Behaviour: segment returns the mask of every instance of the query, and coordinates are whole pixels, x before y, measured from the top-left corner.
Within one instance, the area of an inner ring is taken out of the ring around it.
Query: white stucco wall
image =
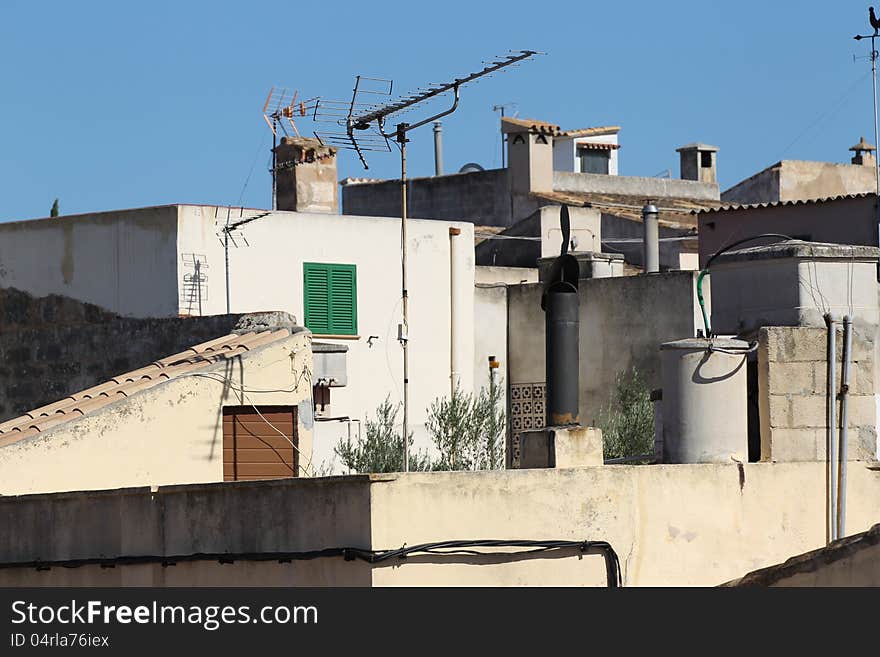
[[[98,305],[121,315],[139,317],[177,315],[177,263],[179,258],[176,246],[177,206],[161,206],[151,208],[106,212],[57,218],[4,223],[0,224],[0,287],[18,288],[36,296],[60,294]]]
[[[303,292],[303,262],[345,263],[357,265],[358,338],[345,340],[318,338],[323,341],[347,344],[348,386],[331,389],[331,417],[347,416],[364,421],[389,394],[392,402],[400,402],[403,396],[402,351],[397,339],[397,325],[401,321],[400,286],[400,220],[395,218],[277,212],[244,225],[239,232],[250,245],[229,248],[231,313],[284,309],[304,323]],[[408,256],[410,384],[410,425],[417,450],[430,446],[424,427],[428,407],[436,397],[450,394],[450,365],[458,374],[462,388],[468,391],[473,388],[474,336],[474,259],[472,223],[429,220],[408,220]],[[180,253],[204,253],[209,265],[209,298],[203,307],[206,314],[225,313],[224,250],[215,230],[214,207],[181,206],[178,246]],[[336,442],[348,433],[348,422],[316,422],[315,437],[315,463],[330,463]],[[450,237],[450,227],[460,228],[460,234]],[[455,349],[450,353],[451,335],[455,333]],[[369,347],[368,337],[377,337]],[[402,423],[402,409],[396,419]]]

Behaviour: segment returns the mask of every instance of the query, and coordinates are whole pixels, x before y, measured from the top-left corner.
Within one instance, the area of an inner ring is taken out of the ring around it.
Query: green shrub
[[[636,369],[632,368],[617,374],[613,396],[609,405],[602,410],[598,423],[603,433],[604,455],[606,459],[647,455],[653,454],[654,427],[653,404],[650,399],[650,391]]]

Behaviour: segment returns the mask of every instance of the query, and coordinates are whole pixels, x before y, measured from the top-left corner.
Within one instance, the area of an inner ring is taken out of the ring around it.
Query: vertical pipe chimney
[[[442,148],[442,125],[440,121],[435,121],[433,125],[434,141],[435,176],[439,176],[443,175]]]
[[[642,212],[644,236],[643,243],[644,250],[643,263],[645,273],[652,273],[660,271],[659,260],[659,240],[658,211],[655,205],[648,203],[643,207]]]

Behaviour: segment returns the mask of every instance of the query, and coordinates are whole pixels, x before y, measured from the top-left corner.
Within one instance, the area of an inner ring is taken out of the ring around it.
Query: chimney
[[[876,162],[873,152],[877,149],[874,146],[866,142],[863,136],[861,137],[860,142],[849,149],[849,150],[855,152],[850,162],[854,165],[869,166],[874,166]]]
[[[555,135],[559,133],[559,126],[539,121],[502,117],[502,133],[507,135],[508,163],[508,170],[511,192],[516,195],[527,195],[533,192],[553,192],[553,140]]]
[[[338,202],[336,148],[323,145],[318,139],[302,137],[283,137],[275,150],[275,209],[288,211],[305,212],[339,213]]]
[[[443,176],[442,144],[442,123],[439,121],[435,121],[433,125],[434,143],[435,175],[436,176]]]
[[[717,183],[717,147],[700,143],[692,143],[676,149],[680,156],[680,179],[711,183]]]

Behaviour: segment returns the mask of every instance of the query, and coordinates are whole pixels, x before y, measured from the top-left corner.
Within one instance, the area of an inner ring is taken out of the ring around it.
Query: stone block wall
[[[38,298],[16,289],[0,289],[0,422],[85,389],[121,373],[141,367],[159,358],[179,352],[191,346],[229,333],[241,315],[146,319],[122,318],[97,306],[56,295]]]
[[[758,386],[762,460],[783,461],[813,461],[826,459],[826,407],[828,376],[826,329],[802,327],[764,327],[759,330],[758,361]],[[874,460],[876,452],[875,344],[873,332],[854,328],[852,344],[848,409],[848,459],[853,460]],[[839,392],[842,369],[843,338],[841,328],[837,330],[837,379],[834,385],[835,394]],[[839,419],[841,404],[837,401],[837,413]]]

